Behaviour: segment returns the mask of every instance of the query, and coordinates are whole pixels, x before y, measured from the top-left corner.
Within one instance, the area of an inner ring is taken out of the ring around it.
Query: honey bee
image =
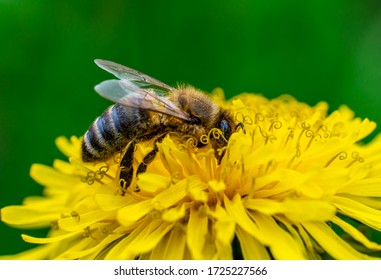
[[[235,125],[234,118],[228,110],[220,107],[208,96],[191,86],[181,86],[173,88],[149,76],[127,67],[110,61],[96,59],[95,63],[100,67],[118,78],[104,81],[95,87],[96,92],[105,98],[116,103],[104,111],[102,115],[95,119],[83,137],[82,148],[82,161],[87,162],[98,162],[106,160],[127,148],[120,162],[119,184],[123,191],[127,190],[133,180],[133,164],[134,152],[136,144],[143,141],[154,140],[153,149],[143,159],[136,171],[136,175],[145,172],[149,163],[154,159],[158,151],[158,145],[169,132],[175,132],[179,134],[192,136],[196,139],[208,134],[211,129],[216,128],[220,130],[223,137],[212,138],[210,142],[215,151],[219,148],[226,146],[228,140],[241,124]],[[215,153],[216,159],[220,164],[223,154]],[[196,145],[200,147],[206,145],[199,140]]]

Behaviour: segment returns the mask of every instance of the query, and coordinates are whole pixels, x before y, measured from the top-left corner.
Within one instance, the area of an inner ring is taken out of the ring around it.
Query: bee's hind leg
[[[120,163],[120,168],[119,185],[122,191],[123,196],[127,189],[130,185],[132,181],[133,175],[133,163],[135,147],[138,142],[138,139],[134,139],[129,142],[127,149]]]

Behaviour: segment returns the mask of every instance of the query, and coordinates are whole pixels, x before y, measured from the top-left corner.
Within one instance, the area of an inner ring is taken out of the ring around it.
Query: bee
[[[152,150],[143,159],[136,171],[136,175],[145,172],[149,163],[154,159],[158,151],[158,145],[168,133],[175,132],[181,135],[192,136],[197,139],[208,134],[211,129],[216,128],[220,130],[223,137],[214,137],[210,142],[215,150],[227,145],[227,141],[241,124],[235,125],[234,119],[230,111],[219,106],[207,95],[191,86],[181,86],[173,88],[149,76],[128,67],[109,61],[97,59],[95,63],[101,68],[114,75],[119,79],[106,80],[95,86],[95,91],[103,97],[116,103],[104,111],[102,115],[96,118],[83,137],[82,146],[82,161],[87,162],[98,162],[106,160],[126,149],[120,163],[119,183],[124,193],[132,182],[134,172],[133,167],[134,151],[137,143],[154,139]],[[224,154],[215,153],[216,160],[220,163]],[[196,147],[203,147],[205,143],[198,141]]]

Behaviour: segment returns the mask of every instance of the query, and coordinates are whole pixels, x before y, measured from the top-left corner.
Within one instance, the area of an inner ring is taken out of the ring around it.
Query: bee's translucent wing
[[[122,80],[107,80],[96,86],[95,89],[100,95],[112,101],[126,106],[159,112],[174,116],[185,120],[189,120],[189,115],[168,99],[173,88],[151,77],[140,72],[122,65],[109,61],[97,59],[95,62],[98,66]]]
[[[95,62],[99,67],[107,71],[112,74],[118,78],[123,80],[127,80],[138,87],[138,88],[155,90],[157,94],[161,95],[165,95],[169,92],[173,90],[171,87],[165,84],[160,81],[149,76],[136,70],[130,68],[107,60],[96,59]]]
[[[154,111],[174,116],[185,120],[189,120],[189,115],[177,106],[166,97],[157,95],[154,90],[141,88],[134,83],[126,79],[120,80],[107,80],[97,85],[95,89],[100,95],[107,99],[125,106],[130,107]]]

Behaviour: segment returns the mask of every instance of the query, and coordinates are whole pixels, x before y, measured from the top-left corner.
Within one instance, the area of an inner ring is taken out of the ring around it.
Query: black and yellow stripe
[[[148,112],[146,111],[134,108],[128,108],[117,103],[116,105],[111,106],[99,117],[93,122],[87,132],[85,133],[82,144],[82,159],[86,162],[90,162],[106,160],[114,154],[124,148],[130,140],[146,133],[147,127],[150,116]]]

